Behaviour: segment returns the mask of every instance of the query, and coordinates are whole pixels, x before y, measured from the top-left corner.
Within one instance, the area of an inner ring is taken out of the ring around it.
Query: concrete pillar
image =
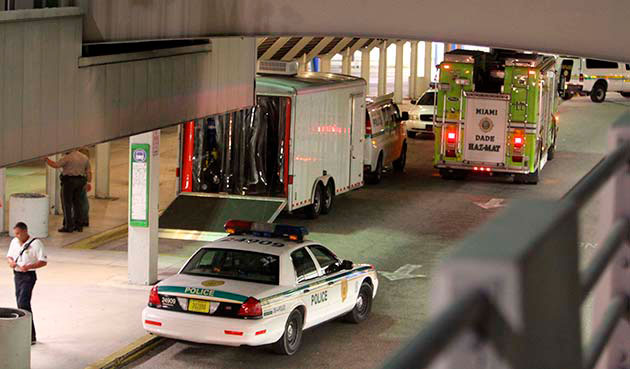
[[[386,90],[387,64],[387,45],[388,47],[387,41],[383,41],[379,48],[379,61],[378,84],[378,91],[376,95],[381,96],[386,94]]]
[[[410,74],[409,87],[408,94],[411,99],[415,99],[418,98],[416,84],[417,86],[418,64],[418,47],[419,41],[411,41],[410,69]]]
[[[320,57],[320,62],[321,64],[320,69],[321,67],[321,72],[330,73],[331,67],[331,62],[332,56],[328,55],[324,55]]]
[[[99,199],[106,199],[110,198],[110,167],[111,147],[111,143],[105,143],[96,145],[95,170],[93,170],[95,187],[95,197]]]
[[[350,48],[348,48],[343,52],[342,57],[342,74],[350,75],[351,73],[351,62],[352,56],[350,53]]]
[[[416,86],[417,90],[417,96],[420,96],[424,91],[428,89],[431,81],[431,74],[434,67],[432,64],[432,42],[428,41],[425,41],[424,70],[424,74],[423,83]]]
[[[395,69],[394,98],[394,102],[398,103],[402,103],[403,95],[403,52],[404,42],[399,40],[396,44],[396,56]]]
[[[5,225],[6,200],[6,168],[0,168],[0,234],[1,234],[7,231],[7,227]]]
[[[59,175],[60,171],[51,167],[46,164],[46,192],[49,197],[49,206],[50,208],[49,213],[52,215],[59,215],[63,214],[61,194],[61,184]],[[55,155],[50,157],[51,160],[57,161],[61,159],[61,155]]]
[[[361,77],[367,82],[368,88],[368,96],[369,94],[370,72],[370,49],[368,48],[362,48],[361,51]]]
[[[158,250],[158,211],[160,164],[159,148],[160,138],[160,130],[145,133],[130,137],[130,173],[129,184],[130,188],[129,209],[128,256],[128,276],[130,284],[149,285],[157,282]]]

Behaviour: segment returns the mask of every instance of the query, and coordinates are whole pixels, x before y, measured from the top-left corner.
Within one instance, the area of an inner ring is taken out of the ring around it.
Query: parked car
[[[429,89],[416,101],[412,101],[413,108],[409,113],[409,119],[406,123],[408,137],[413,138],[418,134],[433,134],[433,117],[435,113],[435,103],[436,89]]]
[[[367,100],[367,106],[364,151],[364,175],[366,182],[373,184],[380,182],[382,178],[383,168],[392,166],[395,171],[403,172],[406,161],[407,144],[406,140],[407,136],[404,121],[409,120],[409,114],[406,112],[401,113],[398,106],[393,101],[393,94],[389,94],[383,96]]]

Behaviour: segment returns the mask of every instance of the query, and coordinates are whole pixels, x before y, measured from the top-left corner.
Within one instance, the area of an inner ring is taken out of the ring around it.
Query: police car
[[[230,220],[224,226],[229,235],[200,248],[186,263],[177,274],[162,281],[151,289],[148,306],[142,313],[143,328],[149,332],[161,336],[195,342],[235,346],[246,345],[255,346],[271,344],[276,352],[287,355],[293,355],[300,346],[302,331],[321,323],[342,316],[355,324],[367,320],[378,286],[377,273],[373,266],[354,264],[350,261],[340,259],[326,247],[303,238],[309,232],[303,227],[298,227]]]

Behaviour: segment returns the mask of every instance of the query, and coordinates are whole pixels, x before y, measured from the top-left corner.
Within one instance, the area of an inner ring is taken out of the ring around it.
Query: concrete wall
[[[78,146],[102,142],[167,126],[188,120],[242,108],[253,105],[256,51],[255,40],[251,38],[214,38],[209,45],[163,50],[158,53],[151,52],[87,58],[81,58],[82,15],[78,8],[27,10],[0,13],[0,167],[64,151]]]

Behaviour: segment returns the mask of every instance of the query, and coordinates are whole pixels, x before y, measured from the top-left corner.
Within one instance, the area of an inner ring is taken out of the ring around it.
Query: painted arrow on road
[[[392,272],[388,272],[380,271],[379,273],[384,277],[391,281],[395,281],[399,280],[417,278],[425,278],[428,276],[421,274],[411,274],[414,270],[422,267],[422,265],[418,265],[406,264],[406,265],[399,267],[396,271]]]
[[[477,202],[473,203],[487,210],[488,209],[503,207],[505,206],[504,199],[500,198],[493,198],[491,199],[485,203]]]

